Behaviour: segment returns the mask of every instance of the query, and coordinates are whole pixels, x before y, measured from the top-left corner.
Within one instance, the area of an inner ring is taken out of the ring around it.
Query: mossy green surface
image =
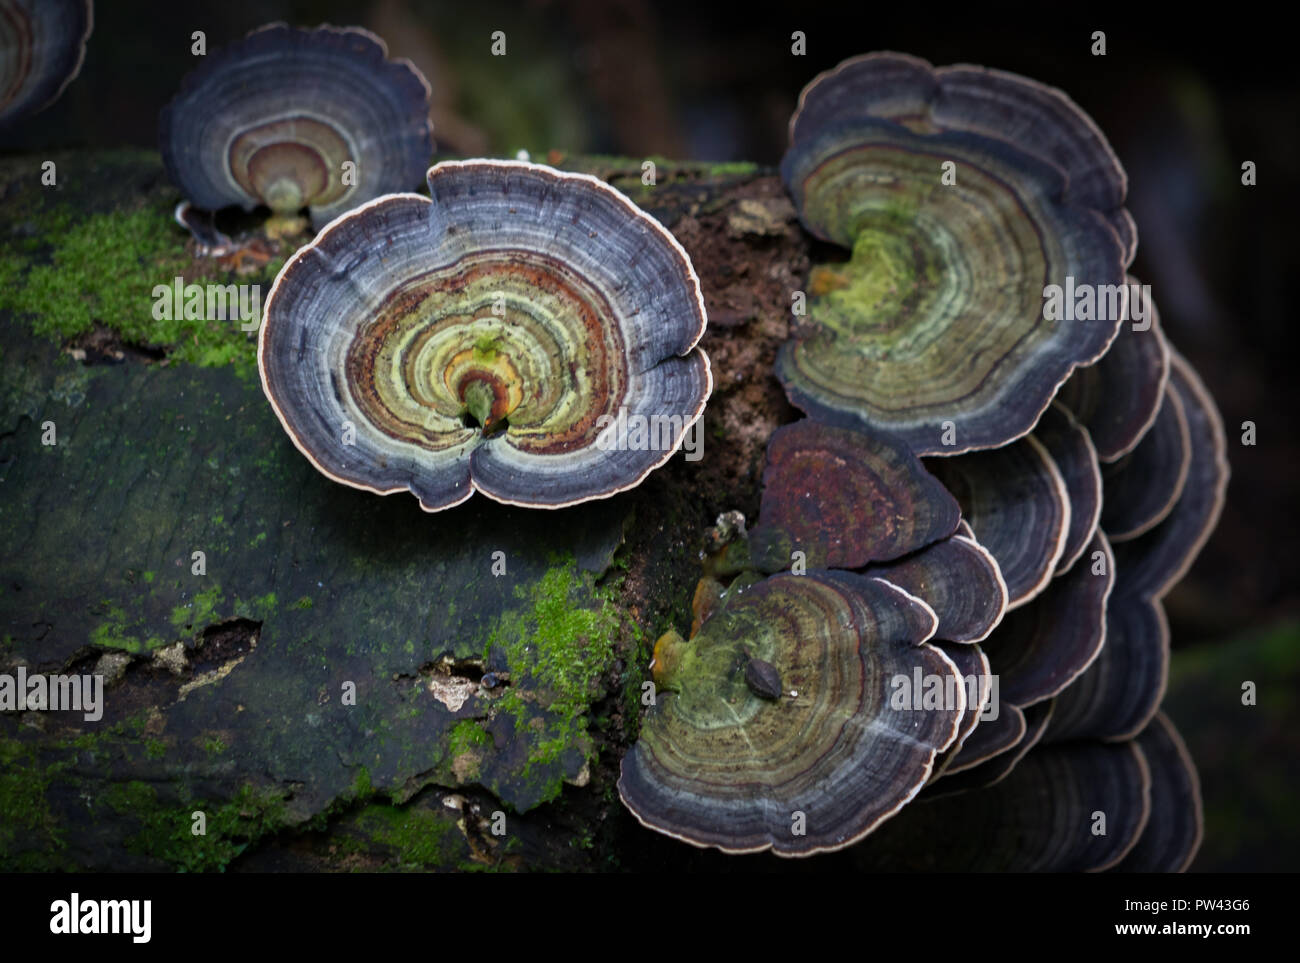
[[[411,870],[466,868],[469,850],[463,835],[457,827],[454,813],[437,811],[418,804],[400,807],[385,803],[372,803],[360,811],[352,822],[360,838],[367,845],[347,847],[354,850],[380,854],[392,869]]]
[[[109,650],[114,649],[133,654],[143,654],[157,650],[167,644],[167,640],[155,634],[144,638],[128,633],[126,626],[127,617],[124,609],[109,600],[105,600],[102,604],[104,620],[92,628],[89,641],[91,645],[98,649]]]
[[[187,232],[173,221],[172,212],[180,196],[166,185],[135,196],[117,210],[87,211],[84,192],[66,198],[61,191],[41,190],[38,179],[16,159],[0,166],[0,178],[21,187],[4,219],[10,230],[0,230],[0,308],[28,322],[35,334],[61,343],[90,332],[99,324],[111,331],[126,345],[164,351],[171,360],[206,366],[231,366],[244,378],[255,375],[256,333],[242,330],[239,318],[206,319],[158,317],[155,292],[159,285],[171,288],[178,276],[186,284],[245,285],[258,287],[257,311],[284,259],[278,257],[251,276],[237,277],[221,269],[212,258],[193,259],[186,249]],[[139,164],[156,164],[150,155],[121,152],[95,173],[110,191],[109,177],[129,182],[139,176]],[[79,177],[76,160],[59,164],[64,180]],[[39,222],[40,232],[27,233],[23,226]]]
[[[754,175],[760,171],[759,166],[752,162],[737,161],[739,162],[720,162],[707,165],[707,171],[711,177],[730,177]]]
[[[449,742],[450,750],[453,756],[458,756],[464,753],[492,745],[492,738],[475,720],[465,720],[460,722],[452,729]]]
[[[697,181],[706,178],[725,178],[746,177],[761,173],[763,168],[752,162],[710,162],[677,160],[661,155],[650,155],[643,157],[616,155],[584,154],[565,158],[561,165],[573,169],[616,178],[641,178],[646,162],[654,163],[656,178],[660,183],[687,180]]]
[[[19,872],[50,870],[60,866],[59,853],[65,846],[58,824],[48,805],[45,796],[48,773],[42,770],[34,747],[0,735],[0,866]]]
[[[572,558],[558,562],[533,586],[516,588],[515,595],[529,602],[530,608],[508,613],[488,635],[485,660],[493,647],[500,646],[511,666],[525,666],[540,688],[551,694],[549,709],[569,718],[588,707],[598,679],[612,661],[616,633],[620,623],[615,607],[603,598],[594,606],[584,605],[584,596],[591,597],[591,578],[580,576]]]
[[[590,573],[580,573],[572,558],[552,557],[553,564],[537,583],[515,589],[516,596],[527,602],[524,608],[506,613],[488,633],[482,657],[490,665],[496,652],[522,685],[512,684],[495,704],[495,712],[512,717],[517,731],[531,731],[530,747],[516,776],[544,801],[558,797],[564,780],[560,772],[547,768],[545,778],[537,781],[537,767],[552,767],[566,758],[580,760],[583,768],[593,761],[594,743],[588,731],[592,704],[606,693],[601,678],[611,667],[623,622],[617,607],[609,598],[610,588],[597,592]]]
[[[126,849],[160,862],[173,870],[191,872],[222,870],[251,844],[284,825],[286,820],[283,791],[264,790],[248,785],[241,786],[229,801],[219,804],[198,800],[182,799],[170,804],[160,801],[158,791],[150,784],[140,781],[112,784],[105,793],[103,801],[127,822],[139,825],[139,830],[126,839]]]

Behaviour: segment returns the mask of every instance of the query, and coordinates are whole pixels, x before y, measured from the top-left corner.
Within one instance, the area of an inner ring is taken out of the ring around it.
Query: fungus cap
[[[1024,604],[1045,589],[1065,551],[1071,520],[1071,504],[1065,479],[1044,446],[1032,435],[1001,448],[967,454],[954,458],[927,458],[926,465],[955,496],[977,540],[995,557],[1008,590],[1008,608]]]
[[[1128,740],[1144,729],[1158,710],[1166,688],[1170,655],[1170,639],[1167,619],[1161,602],[1115,591],[1107,602],[1104,645],[1090,666],[1056,697],[1056,707],[1045,741],[1051,742],[1081,739]],[[1118,567],[1119,578],[1123,579],[1123,567]]]
[[[1040,418],[1033,435],[1043,446],[1061,473],[1071,506],[1070,521],[1064,549],[1056,570],[1058,575],[1070,569],[1083,554],[1097,529],[1103,506],[1102,477],[1096,451],[1088,433],[1061,404],[1053,402]]]
[[[160,147],[168,175],[197,207],[213,210],[236,204],[248,211],[263,203],[278,214],[294,214],[307,206],[317,227],[347,210],[383,194],[417,186],[432,154],[428,83],[408,60],[389,61],[384,40],[361,28],[325,26],[307,30],[277,23],[254,30],[241,41],[208,55],[187,78],[160,116]]]
[[[1132,323],[1123,324],[1111,347],[1098,362],[1077,369],[1057,393],[1057,400],[1067,408],[1087,430],[1102,462],[1113,462],[1133,449],[1150,429],[1161,407],[1169,373],[1170,349],[1161,329],[1158,312],[1154,302],[1149,302],[1149,317],[1139,326]],[[1130,289],[1140,283],[1130,275],[1127,279]]]
[[[91,0],[0,0],[0,130],[53,104],[78,74],[84,59],[86,44],[93,28],[93,9]]]
[[[1182,738],[1168,718],[1160,711],[1135,740],[1151,770],[1151,816],[1137,844],[1114,869],[1119,872],[1185,872],[1200,848],[1204,830],[1203,809],[1199,781],[1194,764]]]
[[[656,675],[661,691],[636,743],[624,757],[618,787],[623,801],[642,824],[684,841],[738,853],[772,849],[777,855],[800,856],[842,848],[863,837],[912,798],[927,780],[936,754],[955,740],[965,707],[964,686],[955,664],[927,640],[938,622],[926,605],[885,581],[851,573],[818,571],[801,576],[779,574],[754,584],[712,616],[689,643],[675,637],[664,661],[668,671]],[[939,679],[954,701],[924,712],[894,707],[891,680],[917,673]],[[791,694],[774,701],[754,693],[746,681],[746,666],[753,657],[773,665]],[[806,834],[790,832],[799,812],[805,816]]]
[[[750,534],[751,553],[759,567],[770,572],[790,567],[792,551],[803,551],[807,567],[859,568],[870,562],[893,560],[953,534],[960,520],[960,509],[955,499],[927,470],[907,446],[882,432],[854,426],[835,426],[805,420],[776,429],[768,443],[759,520]]]
[[[989,660],[978,644],[941,644],[940,647],[957,668],[959,674],[966,683],[967,702],[956,737],[950,745],[938,754],[927,783],[927,787],[941,777],[960,752],[966,741],[979,725],[981,716],[989,709],[993,691],[993,682]]]
[[[870,565],[869,574],[884,578],[925,602],[935,611],[939,621],[935,638],[952,643],[977,643],[988,637],[1005,615],[1008,602],[1007,587],[994,556],[970,535],[964,526],[951,536],[897,561]]]
[[[610,186],[592,177],[517,161],[442,162],[427,173],[432,198],[407,193],[382,197],[336,219],[284,266],[267,301],[258,354],[263,387],[293,441],[323,473],[346,484],[383,494],[410,489],[429,512],[459,504],[477,490],[504,504],[556,508],[629,490],[671,457],[702,412],[712,385],[708,359],[696,346],[707,322],[698,280],[684,250],[666,230]]]
[[[1025,76],[974,65],[960,64],[936,68],[918,56],[884,51],[852,57],[817,77],[803,89],[789,127],[792,144],[834,121],[867,114],[893,120],[920,132],[967,131],[1002,140],[1058,166],[1069,176],[1069,201],[1101,211],[1125,250],[1125,264],[1132,262],[1137,242],[1136,226],[1124,206],[1127,190],[1127,175],[1100,128],[1066,93]]]
[[[1025,737],[1028,731],[1028,724],[1023,710],[1013,704],[999,704],[997,714],[985,719],[979,719],[959,749],[947,763],[943,775],[943,779],[968,771],[990,760],[1015,748]]]
[[[855,850],[853,857],[859,869],[873,871],[1022,872],[1066,872],[1101,871],[1118,865],[1136,845],[1151,817],[1151,771],[1137,742],[1112,745],[1082,742],[1065,745],[1038,745],[1004,778],[988,788],[939,798],[922,805],[911,806]],[[1086,831],[1097,810],[1107,813],[1107,834],[1099,836]],[[950,776],[935,785],[940,790]]]
[[[1159,599],[1186,574],[1215,527],[1224,505],[1230,473],[1224,425],[1216,404],[1197,373],[1181,355],[1171,351],[1170,388],[1180,401],[1187,425],[1190,454],[1189,463],[1178,498],[1162,521],[1135,539],[1116,545],[1117,564],[1121,573],[1121,590]]]
[[[1111,549],[1104,535],[1098,530],[1086,547],[1089,561],[1075,566],[1049,583],[1043,594],[1010,613],[983,644],[993,670],[1000,676],[1000,697],[1023,708],[1048,700],[1066,688],[1096,660],[1105,642],[1107,602],[1114,586],[1115,570]]]
[[[1017,743],[973,766],[968,766],[958,772],[944,772],[938,785],[929,785],[924,795],[927,800],[995,785],[1007,777],[1040,741],[1048,726],[1054,706],[1053,700],[1047,700],[1017,711],[1024,717],[1025,730]]]
[[[850,261],[813,268],[806,319],[778,355],[777,373],[793,403],[819,419],[848,415],[899,434],[918,454],[949,454],[1000,446],[1029,432],[1063,381],[1079,366],[1092,364],[1106,352],[1128,310],[1123,246],[1104,217],[1076,192],[1068,170],[1019,141],[989,135],[986,123],[927,127],[875,114],[854,73],[826,76],[813,84],[834,108],[812,110],[808,93],[781,171],[806,229],[818,237],[852,249]],[[985,72],[1001,98],[1025,97],[1027,113],[1035,114],[1042,85],[1004,86],[1003,75]],[[1069,305],[1073,318],[1056,319],[1055,309]],[[1075,291],[1094,293],[1076,304]]]
[[[1164,399],[1153,424],[1133,450],[1102,467],[1104,502],[1100,523],[1116,542],[1130,540],[1150,530],[1167,517],[1180,497],[1191,463],[1191,442],[1187,420],[1179,394],[1172,385],[1166,387]]]

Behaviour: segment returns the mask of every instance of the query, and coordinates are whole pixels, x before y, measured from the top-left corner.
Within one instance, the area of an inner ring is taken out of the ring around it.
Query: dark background
[[[1130,207],[1140,230],[1135,275],[1151,285],[1168,335],[1200,370],[1225,414],[1233,476],[1222,521],[1194,570],[1167,600],[1176,650],[1167,709],[1187,737],[1204,783],[1208,828],[1197,869],[1295,868],[1300,862],[1297,687],[1300,683],[1295,521],[1299,455],[1292,425],[1297,376],[1290,335],[1297,316],[1285,288],[1300,278],[1296,233],[1300,103],[1286,26],[1257,11],[1218,7],[1213,17],[1091,6],[1086,11],[970,5],[953,13],[931,4],[786,5],[618,0],[288,2],[184,4],[117,0],[97,3],[96,24],[81,75],[54,106],[23,128],[9,148],[30,152],[63,147],[155,147],[157,114],[193,63],[190,33],[205,30],[210,51],[265,22],[360,24],[385,37],[393,55],[412,59],[433,84],[435,136],[440,152],[470,155],[562,151],[777,164],[784,148],[786,124],[802,85],[848,56],[879,48],[907,51],[937,63],[974,62],[1022,73],[1066,90],[1105,130],[1130,175]],[[1247,678],[1260,686],[1260,706],[1243,709],[1237,694]],[[489,55],[494,30],[506,32],[507,56]],[[1257,424],[1257,446],[1241,445],[1242,421]],[[1241,164],[1256,163],[1258,186],[1241,185]],[[791,32],[806,33],[806,56],[791,55]],[[1090,54],[1095,29],[1106,32],[1107,55]]]

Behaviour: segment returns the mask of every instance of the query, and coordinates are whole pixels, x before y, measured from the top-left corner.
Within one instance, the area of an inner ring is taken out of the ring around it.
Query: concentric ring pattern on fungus
[[[770,576],[734,596],[688,641],[669,633],[656,645],[655,681],[662,693],[643,723],[639,740],[623,758],[618,788],[623,801],[641,823],[686,842],[738,853],[770,849],[783,856],[803,856],[841,848],[864,836],[906,804],[925,784],[937,754],[955,741],[965,707],[965,691],[956,665],[930,640],[939,622],[928,605],[884,580],[847,572],[825,570]],[[890,680],[915,673],[936,679],[954,695],[954,705],[916,713],[896,704]],[[774,667],[786,692],[776,701],[755,694],[745,680],[745,667],[756,658]],[[790,832],[801,818],[804,832]]]
[[[860,71],[842,70],[821,77],[806,90],[781,171],[805,227],[817,237],[849,250],[849,259],[818,264],[810,274],[806,317],[777,358],[777,373],[793,403],[813,417],[834,420],[846,415],[897,434],[919,454],[947,455],[1000,446],[1029,432],[1061,384],[1076,367],[1093,363],[1107,350],[1127,312],[1126,243],[1105,215],[1124,193],[1081,191],[1074,174],[1039,144],[1096,130],[1077,108],[1037,112],[1032,126],[1007,124],[1002,138],[990,135],[985,110],[1011,76],[972,72],[964,98],[944,100],[943,124],[923,122],[859,90]],[[1047,308],[1048,289],[1057,289],[1072,308],[1067,321]],[[921,110],[927,98],[911,91],[905,101]],[[1037,96],[1044,88],[1024,80],[1023,89]],[[1081,299],[1075,313],[1075,292],[1088,291],[1095,300]],[[924,63],[907,57],[909,70]]]
[[[160,115],[160,147],[168,175],[197,207],[213,210],[236,204],[249,211],[262,203],[278,214],[290,215],[307,206],[316,226],[376,196],[417,186],[434,150],[428,116],[430,87],[421,74],[406,60],[388,61],[385,42],[365,29],[325,26],[307,30],[274,23],[209,56],[184,81],[181,89]]]
[[[518,161],[445,162],[428,170],[431,199],[415,194],[387,195],[337,219],[283,267],[268,300],[258,351],[264,389],[293,441],[328,477],[381,494],[410,489],[429,512],[457,505],[477,490],[500,502],[553,509],[631,489],[671,456],[704,408],[712,384],[708,358],[696,346],[707,320],[698,280],[684,250],[666,230],[614,189],[594,178]]]

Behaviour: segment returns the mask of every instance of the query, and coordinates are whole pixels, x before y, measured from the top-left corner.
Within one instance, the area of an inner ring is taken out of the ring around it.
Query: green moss
[[[611,597],[613,590],[596,591],[590,573],[579,572],[574,559],[556,562],[532,588],[519,587],[515,593],[532,604],[523,611],[508,613],[490,633],[483,657],[488,660],[494,647],[503,652],[512,672],[531,677],[533,692],[547,713],[539,716],[522,694],[526,687],[513,685],[497,703],[499,710],[513,714],[518,729],[540,728],[536,735],[528,735],[531,743],[521,779],[532,778],[534,766],[553,763],[570,750],[577,750],[589,761],[593,756],[593,743],[588,734],[589,714],[592,703],[603,695],[599,679],[611,666],[623,620]],[[562,781],[558,768],[553,767],[543,794],[545,799],[558,796]]]
[[[528,758],[529,764],[540,763],[549,763],[559,759],[564,752],[573,742],[573,727],[563,727],[560,733],[549,739],[539,740],[532,748]],[[586,728],[584,724],[582,731]],[[585,744],[582,748],[586,749]]]
[[[45,871],[60,868],[61,862],[57,854],[66,847],[45,798],[49,775],[63,764],[57,764],[48,770],[40,769],[34,748],[0,736],[0,867],[8,871]]]
[[[450,751],[453,758],[467,752],[473,751],[476,747],[485,747],[494,744],[491,737],[475,720],[465,720],[458,723],[452,730],[449,741]]]
[[[358,814],[354,825],[372,842],[390,851],[397,869],[453,868],[467,848],[453,817],[416,805],[400,807],[385,803],[372,803]]]
[[[292,608],[299,610],[304,610],[311,609],[314,603],[310,596],[302,596],[292,604]]]
[[[758,172],[758,165],[752,162],[724,162],[710,165],[707,170],[711,176],[719,177],[752,175]]]
[[[189,872],[222,870],[252,843],[282,827],[287,821],[283,794],[278,791],[257,789],[244,785],[230,802],[218,805],[200,801],[183,800],[172,804],[160,800],[154,787],[145,782],[133,781],[110,786],[104,794],[104,800],[112,809],[139,822],[141,830],[127,839],[127,848],[132,852],[161,861],[176,870]],[[203,812],[206,820],[204,835],[193,834],[194,812]]]
[[[271,617],[278,608],[278,595],[274,592],[270,592],[255,598],[248,604],[248,610],[258,619],[264,621]]]
[[[174,608],[171,614],[171,624],[179,631],[190,629],[201,629],[216,620],[217,607],[222,603],[222,593],[219,584],[213,584],[208,588],[196,593],[190,603]]]
[[[645,203],[656,188],[682,182],[698,182],[706,179],[750,176],[759,172],[759,166],[750,162],[731,162],[711,163],[675,160],[658,154],[640,158],[605,155],[584,155],[573,158],[573,168],[608,179],[611,184],[640,203]],[[655,184],[646,184],[643,180],[646,161],[654,164]]]
[[[247,600],[228,601],[220,584],[208,577],[204,577],[205,588],[195,593],[190,601],[172,608],[168,618],[176,634],[168,638],[153,635],[141,639],[139,630],[144,621],[146,595],[138,595],[132,599],[134,614],[129,615],[122,607],[105,600],[104,605],[105,619],[91,631],[91,642],[95,646],[138,654],[151,652],[181,637],[188,637],[225,618],[239,616],[265,621],[274,614],[278,606],[278,596],[273,591]],[[154,580],[146,578],[148,584]]]
[[[23,239],[0,244],[0,307],[29,318],[35,333],[61,341],[89,332],[98,322],[115,332],[125,343],[166,349],[172,359],[205,366],[233,365],[242,375],[250,376],[256,371],[254,334],[241,330],[240,320],[155,319],[156,288],[160,285],[170,287],[177,276],[196,284],[257,284],[263,300],[274,275],[271,264],[255,277],[194,276],[195,263],[185,249],[186,234],[171,218],[172,197],[157,197],[136,209],[85,216],[68,204],[45,207],[38,212],[44,249]]]
[[[490,635],[485,657],[495,645],[502,648],[511,667],[526,666],[539,685],[553,695],[548,708],[563,715],[573,715],[586,709],[594,694],[594,683],[612,661],[615,636],[620,622],[616,608],[601,598],[595,606],[583,606],[582,594],[592,595],[589,573],[578,574],[575,561],[571,559],[550,569],[531,589],[518,588],[516,595],[531,600],[532,608],[524,613],[509,613]]]
[[[100,648],[124,651],[133,654],[140,654],[153,651],[164,646],[166,642],[161,637],[153,636],[143,639],[127,631],[126,626],[126,614],[120,607],[109,605],[105,621],[94,627],[91,632],[90,641],[92,645]]]
[[[370,774],[366,766],[361,766],[353,784],[353,790],[354,798],[359,799],[366,799],[374,794],[374,789]]]

